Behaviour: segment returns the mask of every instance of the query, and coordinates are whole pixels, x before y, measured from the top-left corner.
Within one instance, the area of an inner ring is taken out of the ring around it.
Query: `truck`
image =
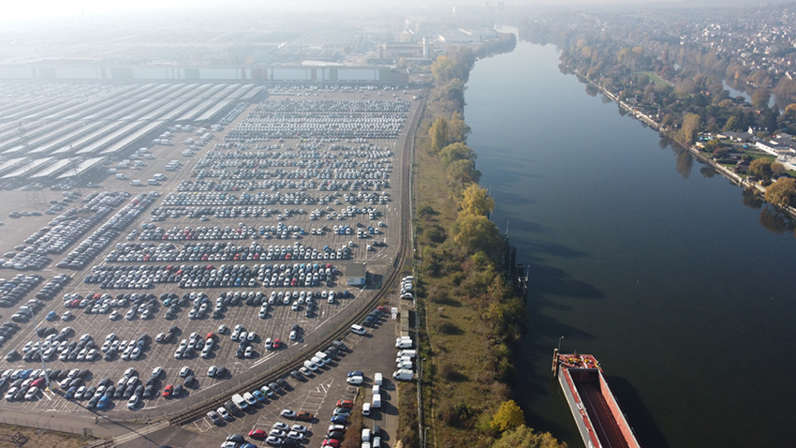
[[[248,404],[244,398],[239,394],[236,394],[231,397],[232,402],[238,407],[241,409],[246,409],[248,406]]]

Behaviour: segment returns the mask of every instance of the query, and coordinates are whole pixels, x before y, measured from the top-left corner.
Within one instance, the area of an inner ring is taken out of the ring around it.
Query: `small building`
[[[346,284],[350,286],[364,286],[367,282],[367,273],[365,264],[355,263],[349,266],[346,271]]]

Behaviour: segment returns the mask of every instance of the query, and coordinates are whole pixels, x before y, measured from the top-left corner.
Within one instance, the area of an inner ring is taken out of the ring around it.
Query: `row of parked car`
[[[156,191],[148,194],[137,194],[133,199],[102,224],[102,226],[85,239],[60,262],[56,267],[79,270],[84,268],[87,264],[91,262],[112,242],[119,236],[120,232],[136,219],[160,195]]]

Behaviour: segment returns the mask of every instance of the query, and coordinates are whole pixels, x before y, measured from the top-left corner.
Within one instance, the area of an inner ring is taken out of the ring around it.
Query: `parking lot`
[[[208,418],[202,418],[182,428],[148,429],[117,439],[117,445],[126,448],[142,448],[160,444],[180,445],[203,448],[217,447],[227,435],[237,433],[246,436],[252,429],[262,429],[268,432],[276,422],[282,422],[291,425],[299,423],[309,428],[302,443],[307,446],[320,445],[327,431],[333,411],[338,400],[359,398],[352,412],[362,413],[362,403],[372,399],[371,389],[376,371],[385,376],[381,392],[383,400],[381,409],[373,411],[370,416],[363,418],[363,427],[380,426],[383,446],[394,446],[398,427],[396,382],[390,376],[395,367],[395,351],[391,349],[397,332],[396,320],[387,319],[367,336],[363,337],[352,334],[343,339],[349,350],[340,355],[340,359],[304,382],[287,377],[291,388],[235,417],[231,420],[215,424]],[[298,421],[280,416],[282,409],[312,412],[315,418],[310,422]],[[365,383],[361,386],[353,386],[346,383],[347,372],[361,370],[365,375]],[[254,444],[266,446],[260,442],[247,437]]]
[[[357,309],[372,293],[395,255],[400,213],[400,154],[407,126],[394,138],[356,138],[356,127],[345,128],[355,137],[340,139],[315,135],[318,129],[300,130],[310,134],[296,138],[270,135],[277,117],[270,117],[264,135],[226,138],[259,107],[256,118],[262,120],[262,106],[250,105],[222,130],[173,128],[169,138],[173,145],[149,145],[150,158],[135,159],[128,169],[118,169],[127,179],[105,174],[83,179],[102,188],[79,188],[80,199],[100,191],[131,193],[106,215],[114,216],[142,192],[153,201],[128,224],[111,235],[82,270],[56,266],[103,224],[93,226],[61,254],[49,255],[52,260],[42,271],[23,271],[23,275],[42,274],[44,281],[9,309],[3,310],[2,319],[7,320],[56,274],[71,274],[72,280],[50,300],[45,300],[33,317],[40,327],[75,328],[66,341],[76,341],[84,334],[90,334],[98,350],[110,332],[125,341],[137,341],[142,334],[150,336],[137,359],[124,360],[122,350],[106,361],[101,350],[95,361],[60,361],[58,350],[47,364],[48,369],[90,369],[85,384],[93,386],[106,376],[115,383],[130,366],[144,382],[156,366],[164,369],[153,396],[130,412],[121,398],[111,402],[101,413],[115,419],[140,419],[172,413],[237,385],[240,377],[254,367],[261,372],[287,360],[299,348],[318,339]],[[315,90],[285,92],[312,97],[290,113],[316,114],[312,101],[319,96],[349,109],[348,115],[369,113],[358,108],[364,101],[379,114],[394,113],[406,114],[406,126],[417,108],[409,93],[376,94],[372,91],[328,92]],[[86,277],[105,270],[144,266],[179,276],[178,271],[230,272],[235,265],[264,273],[267,265],[278,278],[254,275],[237,284],[234,275],[224,283],[206,283],[211,274],[188,281],[161,281],[141,282],[85,283]],[[194,332],[203,338],[223,325],[255,332],[250,358],[237,358],[238,345],[228,334],[216,336],[215,346],[205,360],[199,350],[183,359],[175,359],[175,349]],[[27,411],[86,412],[87,400],[64,400],[66,390],[44,391],[33,401],[1,401],[0,412]],[[5,219],[0,246],[6,253],[51,221],[52,214]],[[39,361],[5,360],[5,354],[15,349],[22,356],[26,344],[36,340],[32,322],[27,323],[2,346],[0,370],[41,369]],[[12,210],[34,210],[49,204],[50,198],[63,197],[59,192],[43,190],[27,193],[0,191],[0,200]],[[209,310],[201,319],[190,319],[194,301],[172,308],[175,319],[165,319],[169,309],[162,299],[172,293],[179,297],[204,292]],[[314,265],[339,271],[324,280],[296,277],[296,283],[278,277],[282,266],[305,265],[309,276]],[[97,294],[109,294],[107,312],[87,314],[84,307],[66,308],[63,295],[74,294],[82,301]],[[183,383],[177,372],[187,365],[198,381],[179,398],[162,398],[165,385]],[[365,289],[346,285],[347,273],[353,263],[365,263],[375,282]],[[140,301],[151,317],[143,320],[141,312],[125,319],[135,299],[128,296],[126,306],[110,306],[110,300],[133,294],[153,295]],[[221,294],[262,292],[262,298],[221,305],[215,318],[211,313]],[[393,102],[392,94],[409,104],[408,110],[395,112],[377,102]],[[225,367],[230,373],[222,379],[207,378],[206,371],[212,365]],[[288,304],[262,305],[273,293],[291,294]],[[175,336],[169,343],[155,343],[155,336],[176,326]],[[164,173],[163,181],[140,187],[131,186],[130,181],[152,179]],[[280,338],[283,344],[276,350],[265,349],[265,338]],[[308,383],[321,380],[315,388],[335,388],[322,374]],[[292,295],[313,295],[313,310]],[[293,324],[301,328],[295,341],[289,338]],[[5,269],[0,276],[9,279],[20,272]],[[166,170],[172,159],[181,161],[176,170]],[[288,96],[273,95],[268,101],[283,102]],[[65,322],[59,319],[68,309],[73,317]],[[55,311],[57,320],[44,321],[49,312]],[[68,204],[75,209],[82,204],[78,198]],[[328,290],[339,296],[329,303]],[[200,135],[205,145],[195,145]],[[113,310],[121,316],[110,320]],[[0,391],[7,391],[8,379]]]

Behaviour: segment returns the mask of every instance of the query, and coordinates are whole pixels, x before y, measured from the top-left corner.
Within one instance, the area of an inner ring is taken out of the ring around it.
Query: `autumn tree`
[[[479,187],[476,183],[471,183],[463,193],[463,197],[460,203],[460,208],[462,212],[477,216],[487,216],[495,207],[494,199],[489,196],[487,189]]]
[[[793,121],[796,120],[796,103],[792,103],[787,106],[786,107],[784,111],[784,117],[789,120]]]
[[[448,142],[465,142],[467,137],[471,131],[470,127],[467,125],[461,117],[461,114],[456,110],[448,123],[449,135]]]
[[[558,442],[549,432],[541,433],[536,433],[530,428],[523,424],[512,430],[506,431],[492,444],[491,448],[567,448],[566,443]]]
[[[439,55],[431,65],[431,70],[433,74],[436,83],[442,83],[447,81],[451,78],[454,68],[453,60],[452,62],[448,57],[444,55]]]
[[[514,400],[510,400],[502,403],[499,409],[494,415],[490,424],[493,430],[502,432],[512,430],[519,427],[524,424],[524,413]]]
[[[689,113],[684,117],[682,126],[679,137],[681,143],[685,145],[690,146],[695,140],[700,127],[701,117],[697,114]]]
[[[796,179],[788,178],[780,178],[774,183],[766,188],[765,198],[770,203],[776,206],[796,206]]]
[[[458,142],[446,146],[440,150],[440,160],[444,166],[448,166],[453,162],[459,160],[466,160],[475,161],[477,155],[474,150],[468,147],[464,143]]]
[[[777,162],[773,163],[772,163],[771,167],[772,175],[778,177],[783,175],[787,170],[785,166],[781,163]]]
[[[722,129],[722,130],[726,132],[729,131],[735,131],[737,128],[739,123],[738,119],[739,118],[734,115],[729,117],[729,118]]]
[[[476,170],[474,161],[465,159],[463,160],[457,160],[449,164],[445,169],[447,175],[450,180],[464,184],[473,182],[477,183],[480,179],[481,171]]]
[[[429,134],[432,140],[431,144],[433,152],[439,152],[443,147],[447,145],[449,132],[448,127],[448,121],[443,117],[437,117],[435,121],[429,129]]]
[[[478,216],[467,214],[462,214],[454,223],[451,230],[453,241],[461,248],[469,253],[474,253],[481,251],[494,256],[502,246],[503,239],[500,235],[496,225],[484,216]]]
[[[749,173],[753,175],[759,176],[765,178],[770,178],[772,174],[772,168],[771,170],[772,161],[766,158],[762,158],[754,160],[750,164]]]

